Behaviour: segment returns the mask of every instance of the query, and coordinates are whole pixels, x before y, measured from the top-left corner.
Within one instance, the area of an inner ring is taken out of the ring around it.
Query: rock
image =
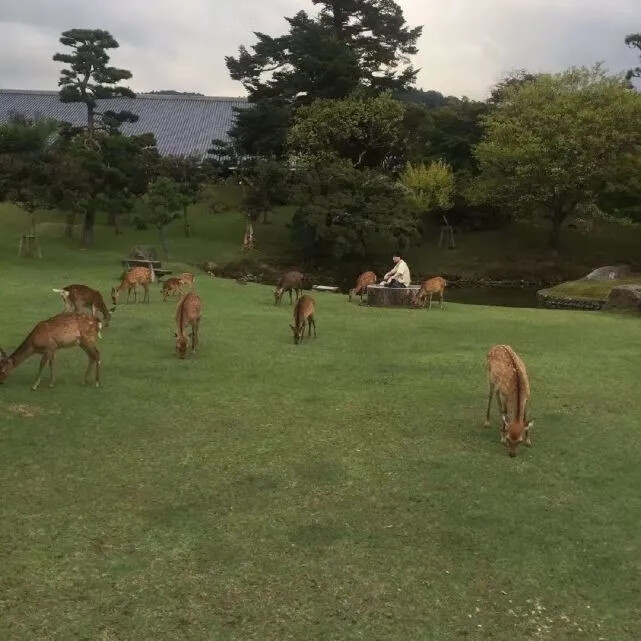
[[[615,266],[606,266],[598,268],[589,273],[585,278],[585,280],[592,280],[602,282],[606,282],[612,280],[617,280],[628,277],[632,271],[629,265],[617,265]]]
[[[155,246],[136,246],[130,251],[129,258],[133,260],[138,260],[157,261],[157,254]]]
[[[367,289],[367,295],[368,305],[373,306],[385,307],[398,306],[410,306],[410,292],[418,292],[421,288],[417,285],[411,285],[406,288],[394,288],[377,285],[370,285]]]
[[[214,262],[210,261],[206,261],[201,265],[201,269],[205,272],[213,276],[218,265]]]
[[[641,311],[641,285],[627,284],[613,287],[607,299],[607,308],[612,309],[626,309],[630,310]]]

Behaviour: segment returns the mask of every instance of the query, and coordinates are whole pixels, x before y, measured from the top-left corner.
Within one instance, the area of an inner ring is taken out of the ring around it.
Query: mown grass
[[[292,345],[288,304],[275,308],[270,288],[199,276],[196,283],[205,305],[199,354],[183,362],[173,357],[173,304],[163,304],[155,286],[150,305],[120,305],[101,343],[104,387],[98,390],[80,386],[86,358],[77,348],[58,353],[58,387],[30,392],[38,360],[25,362],[0,388],[0,640],[195,640],[454,639],[637,640],[641,626],[641,546],[639,349],[638,319],[600,314],[451,305],[444,311],[371,309],[348,304],[342,295],[317,295],[318,340]],[[17,260],[1,239],[2,305],[0,346],[13,349],[37,321],[59,311],[62,303],[50,288],[70,282],[87,282],[107,293],[117,274],[124,246],[70,253],[64,243],[48,242],[44,260]],[[485,352],[496,342],[512,344],[530,367],[534,446],[510,460],[498,442],[498,430],[482,428],[486,399]]]
[[[628,278],[599,282],[601,281],[583,280],[571,281],[565,282],[545,290],[545,294],[554,297],[562,297],[606,301],[612,288],[620,285],[629,284],[641,285],[641,276],[633,276]]]

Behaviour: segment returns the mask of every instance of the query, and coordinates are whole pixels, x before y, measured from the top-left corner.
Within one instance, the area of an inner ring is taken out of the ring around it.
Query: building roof
[[[228,132],[234,121],[234,107],[244,108],[248,104],[245,98],[211,97],[188,95],[152,94],[138,94],[136,98],[117,98],[98,101],[98,111],[109,110],[117,111],[128,110],[140,117],[136,123],[124,123],[121,130],[124,134],[134,135],[152,132],[156,136],[158,151],[164,155],[196,155],[202,158],[211,147],[212,139],[228,140]],[[61,103],[57,91],[11,90],[0,90],[0,123],[7,122],[12,113],[18,113],[32,119],[51,118],[78,126],[86,125],[86,106],[81,103]]]

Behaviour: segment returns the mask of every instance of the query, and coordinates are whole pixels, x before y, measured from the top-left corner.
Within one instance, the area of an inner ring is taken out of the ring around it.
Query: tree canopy
[[[97,29],[72,29],[61,33],[60,44],[71,48],[72,53],[55,53],[53,60],[69,66],[62,70],[59,82],[60,89],[59,94],[62,102],[70,102],[85,103],[87,110],[87,126],[90,131],[94,129],[98,99],[111,99],[119,96],[135,98],[134,92],[129,88],[118,83],[133,77],[130,71],[109,66],[110,57],[106,50],[117,48],[119,44],[108,31]],[[113,128],[124,122],[134,122],[138,117],[127,111],[116,113],[112,111],[107,114],[107,127]]]
[[[599,65],[593,68],[576,68],[554,75],[541,75],[532,81],[507,87],[495,109],[484,118],[484,139],[474,150],[481,172],[470,192],[472,200],[500,204],[530,214],[539,212],[552,221],[550,245],[558,249],[562,222],[579,207],[594,203],[607,184],[627,179],[630,158],[638,158],[641,146],[641,95],[631,89],[622,77],[608,75]]]

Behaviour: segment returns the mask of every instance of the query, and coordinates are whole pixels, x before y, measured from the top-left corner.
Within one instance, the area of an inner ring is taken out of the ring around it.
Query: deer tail
[[[98,329],[97,335],[99,339],[103,339],[101,331],[103,327],[103,323],[99,320],[97,321]]]

